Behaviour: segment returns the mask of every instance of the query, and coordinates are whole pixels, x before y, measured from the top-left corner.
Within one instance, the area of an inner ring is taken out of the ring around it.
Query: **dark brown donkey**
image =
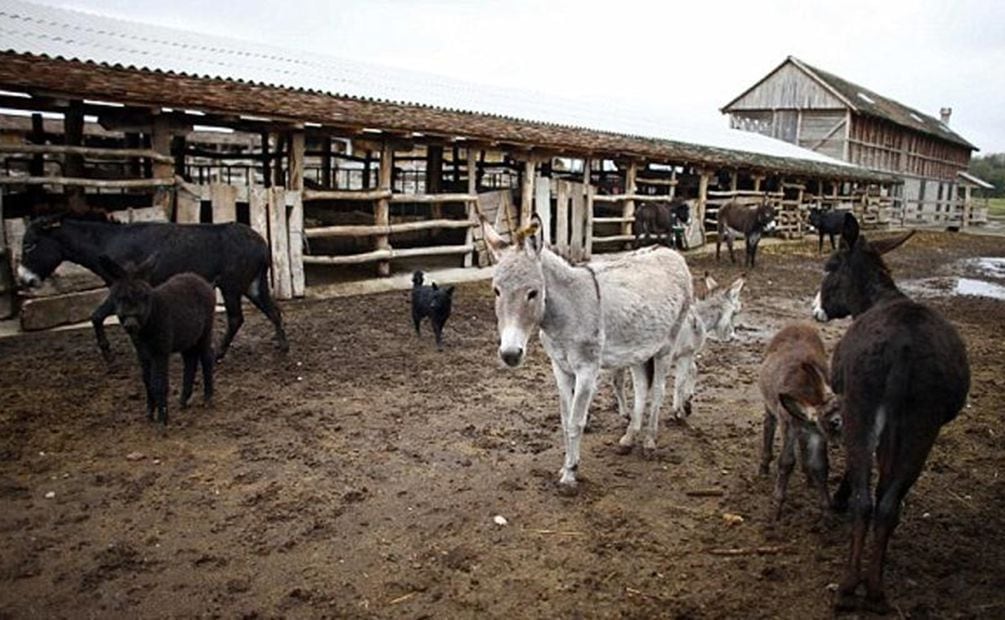
[[[775,210],[767,201],[766,196],[760,205],[747,205],[733,201],[722,206],[719,210],[717,216],[716,260],[720,259],[720,252],[721,242],[725,239],[732,263],[736,262],[733,250],[733,238],[744,237],[746,253],[744,266],[754,267],[758,244],[764,232],[774,228]]]
[[[846,462],[846,472],[833,500],[836,509],[851,507],[854,522],[847,571],[839,587],[836,605],[839,609],[863,608],[882,613],[888,611],[882,578],[886,548],[899,519],[902,500],[922,471],[928,454],[942,426],[955,418],[965,403],[971,381],[965,346],[954,327],[931,308],[911,300],[898,289],[881,257],[904,242],[913,233],[871,242],[860,236],[857,221],[849,214],[845,219],[840,246],[825,265],[826,273],[814,305],[813,316],[821,322],[850,315],[855,319],[833,353],[831,380],[833,390],[842,397],[842,415]],[[871,521],[874,535],[871,561],[863,579],[862,553]],[[870,477],[875,453],[879,474],[874,503],[870,493]],[[855,592],[864,581],[866,599],[858,602]]]

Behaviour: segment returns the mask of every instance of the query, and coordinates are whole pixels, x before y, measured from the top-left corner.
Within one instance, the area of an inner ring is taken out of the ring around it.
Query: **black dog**
[[[413,275],[412,304],[412,317],[417,336],[420,334],[420,323],[423,318],[429,316],[435,336],[438,349],[442,351],[442,330],[451,313],[452,297],[454,290],[454,286],[449,286],[441,290],[434,282],[429,286],[423,285],[423,272],[415,271]]]

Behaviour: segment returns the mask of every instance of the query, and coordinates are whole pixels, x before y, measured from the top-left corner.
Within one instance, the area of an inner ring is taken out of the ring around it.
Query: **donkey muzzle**
[[[827,322],[829,319],[826,312],[822,307],[821,294],[818,292],[814,300],[813,305],[812,314],[815,319],[820,322]]]
[[[517,347],[519,348],[500,348],[499,355],[503,362],[510,367],[515,367],[519,366],[523,359],[524,352],[523,348]]]
[[[17,272],[18,280],[22,286],[29,287],[35,287],[40,284],[41,280],[36,274],[22,265],[18,265]]]

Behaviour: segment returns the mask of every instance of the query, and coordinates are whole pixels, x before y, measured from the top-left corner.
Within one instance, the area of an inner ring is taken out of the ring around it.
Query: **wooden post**
[[[393,179],[393,147],[388,141],[382,145],[380,160],[378,189],[391,191]],[[377,201],[375,209],[375,226],[388,227],[390,223],[389,216],[390,199],[382,198]],[[376,236],[376,251],[385,250],[390,251],[391,247],[387,233]],[[377,263],[379,276],[390,276],[390,260],[382,260]]]
[[[738,171],[733,170],[730,175],[730,191],[735,194],[738,188]]]
[[[332,148],[331,137],[327,134],[322,136],[321,151],[321,185],[326,189],[330,189],[333,187],[332,182]]]
[[[152,122],[151,145],[152,150],[162,155],[170,156],[172,138],[168,118],[160,114],[153,116]],[[172,197],[174,193],[173,189],[160,188],[155,191],[153,205],[162,208],[166,219],[170,219],[172,208]],[[158,179],[173,178],[174,174],[173,164],[162,161],[154,161],[152,165],[152,177]]]
[[[524,168],[522,178],[521,193],[520,216],[520,226],[523,227],[529,225],[534,209],[533,203],[535,188],[536,164],[534,158],[528,155],[527,159],[524,162]]]
[[[477,196],[477,170],[476,151],[469,146],[466,150],[467,158],[467,194]],[[473,226],[466,229],[465,240],[465,245],[473,247],[471,251],[464,255],[463,267],[472,267],[475,255],[473,234],[474,236],[474,228]],[[466,203],[467,219],[474,225],[478,220],[478,207],[477,198]]]
[[[293,297],[303,297],[305,290],[305,280],[303,260],[304,233],[302,196],[304,183],[305,133],[301,131],[294,131],[290,138],[289,196],[288,231],[289,259],[291,279],[291,292]]]
[[[699,171],[698,204],[698,209],[697,207],[699,228],[701,235],[701,243],[704,244],[706,240],[705,225],[705,214],[707,201],[709,180],[711,176],[711,172],[703,169]]]
[[[64,116],[64,137],[66,146],[83,146],[83,102],[79,100],[72,100]],[[79,178],[83,176],[83,157],[78,154],[66,154],[64,158],[63,177]],[[70,187],[65,189],[69,211],[80,213],[86,210],[86,205],[83,188],[77,187]]]
[[[591,161],[588,157],[583,159],[583,183],[585,195],[586,225],[584,248],[584,256],[585,260],[590,260],[592,253],[592,247],[594,232],[593,191],[591,184]]]
[[[270,134],[267,132],[262,132],[260,135],[262,158],[262,166],[263,186],[267,188],[272,186]]]
[[[961,229],[969,227],[972,208],[972,193],[971,195],[972,188],[968,185],[963,186],[964,192],[964,198],[962,216]]]
[[[805,224],[804,219],[804,213],[803,204],[804,190],[805,182],[798,190],[796,210],[797,220],[797,232],[800,239],[805,233],[804,228]]]
[[[637,164],[634,160],[629,162],[627,170],[625,172],[625,181],[624,194],[635,194],[637,190],[637,185],[636,181],[637,175]],[[623,208],[622,217],[627,218],[634,218],[635,212],[635,201],[630,199],[624,201]],[[632,231],[632,222],[622,222],[621,231],[621,235],[630,235]]]
[[[557,199],[555,227],[555,247],[558,253],[564,257],[569,258],[569,249],[570,245],[569,230],[569,197],[568,192],[570,185],[568,182],[560,180],[556,184],[556,195]]]
[[[756,193],[756,191],[760,191],[762,182],[765,178],[762,174],[753,176],[754,185],[753,189]]]
[[[431,145],[427,147],[426,159],[425,182],[425,194],[436,194],[440,192],[442,186],[443,164],[443,147],[438,145]],[[441,203],[432,205],[430,215],[432,219],[442,219],[443,210]]]
[[[221,183],[213,183],[209,185],[210,195],[210,199],[212,210],[212,222],[216,224],[232,222],[236,221],[236,210],[237,188],[234,186]]]
[[[671,200],[675,199],[676,191],[677,180],[676,165],[671,172],[671,184],[669,188],[668,197]]]
[[[31,118],[32,124],[32,130],[29,136],[29,141],[33,144],[41,145],[45,144],[44,120],[40,113],[34,113]],[[44,155],[40,153],[34,155],[29,166],[29,172],[31,176],[40,177],[45,175]],[[43,186],[29,186],[27,189],[29,203],[33,209],[42,202]]]
[[[270,218],[269,227],[269,237],[272,259],[273,291],[276,299],[289,299],[292,295],[292,288],[289,259],[288,234],[286,211],[286,189],[282,187],[273,187],[268,192],[268,205]]]

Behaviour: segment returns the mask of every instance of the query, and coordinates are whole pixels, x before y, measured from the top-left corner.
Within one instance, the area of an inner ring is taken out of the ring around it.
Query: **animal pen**
[[[507,116],[490,107],[498,92],[458,102],[441,92],[408,91],[410,77],[395,73],[386,78],[397,98],[350,80],[363,69],[329,58],[288,54],[169,29],[144,26],[145,38],[132,37],[122,21],[17,2],[4,2],[3,26],[23,33],[0,52],[0,108],[8,109],[0,124],[0,204],[4,225],[0,313],[7,317],[18,310],[22,329],[40,329],[85,319],[103,295],[99,279],[75,265],[63,265],[43,288],[15,296],[11,273],[16,270],[26,218],[48,212],[106,210],[119,221],[245,222],[267,239],[272,253],[272,282],[276,299],[300,298],[318,283],[385,276],[415,267],[472,267],[488,264],[480,242],[482,217],[509,231],[539,212],[552,245],[572,261],[629,247],[636,203],[688,199],[694,215],[686,232],[689,248],[704,243],[717,208],[729,200],[773,202],[779,210],[782,235],[802,235],[809,207],[853,209],[868,226],[898,223],[904,218],[890,206],[894,178],[787,146],[781,151],[767,139],[757,147],[726,148],[551,121],[550,112],[515,110]],[[212,54],[247,59],[247,65],[219,67],[208,62]],[[344,77],[337,90],[324,76]],[[114,50],[104,43],[110,37],[122,44]]]

